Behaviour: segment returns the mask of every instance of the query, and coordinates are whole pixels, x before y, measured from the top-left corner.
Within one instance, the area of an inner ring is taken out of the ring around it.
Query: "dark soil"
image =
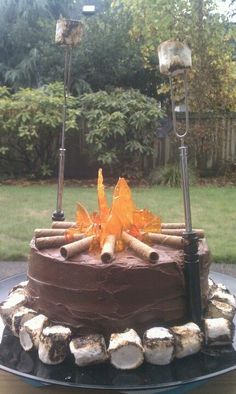
[[[201,186],[206,186],[213,185],[218,187],[231,186],[236,186],[236,175],[233,174],[232,176],[207,177],[198,178],[195,184]],[[10,179],[0,180],[0,184],[5,185],[14,185],[25,186],[25,187],[33,185],[50,185],[57,184],[57,180],[56,178],[32,180],[25,178],[20,178],[18,179]],[[65,179],[65,185],[68,186],[96,187],[97,183],[97,179],[96,178],[92,179]],[[128,183],[132,186],[143,187],[151,187],[151,185],[144,179],[139,180],[135,179],[127,179]],[[105,183],[107,187],[111,186],[112,188],[116,184],[118,179],[113,177],[105,178]]]

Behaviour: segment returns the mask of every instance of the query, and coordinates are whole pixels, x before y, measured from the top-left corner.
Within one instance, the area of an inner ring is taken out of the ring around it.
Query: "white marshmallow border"
[[[215,283],[209,278],[208,304],[203,321],[205,332],[205,336],[196,324],[190,322],[186,324],[168,328],[160,327],[152,327],[144,333],[143,341],[132,328],[126,330],[122,333],[111,334],[110,342],[108,347],[106,347],[104,338],[100,335],[100,339],[104,345],[104,354],[97,356],[95,351],[94,361],[93,358],[93,345],[88,347],[89,357],[85,355],[89,361],[81,364],[84,366],[109,360],[117,369],[135,369],[143,363],[144,359],[148,362],[155,365],[167,365],[175,358],[180,358],[197,353],[202,349],[204,342],[206,346],[223,346],[232,344],[234,333],[234,325],[232,321],[236,310],[236,305],[235,298],[224,285]],[[6,300],[0,304],[0,315],[4,323],[14,332],[10,324],[15,313],[23,307],[28,307],[27,300],[26,281],[23,286],[15,286],[10,292]],[[42,338],[41,334],[46,327],[56,326],[45,317],[39,314],[23,323],[20,329],[20,341],[25,332],[30,336],[30,346],[23,346],[23,349],[27,351],[39,347]],[[218,309],[216,315],[209,308],[214,302],[225,304],[231,309],[231,313],[228,317],[223,310],[221,315]],[[136,349],[138,359],[136,363],[128,360],[127,349]],[[73,343],[76,339],[75,333],[67,342],[65,358],[69,350],[75,355],[73,350]],[[37,325],[35,334],[34,331],[34,322],[41,318],[43,326]],[[118,364],[113,362],[114,356],[116,350],[118,355]],[[45,356],[45,364],[51,364],[51,359]],[[83,336],[85,341],[91,342],[91,336]],[[71,327],[59,326],[62,330],[70,330]],[[122,365],[122,350],[126,358]],[[58,335],[56,331],[55,338],[55,342]],[[52,338],[52,346],[54,346],[54,339]],[[178,350],[182,347],[182,351]]]

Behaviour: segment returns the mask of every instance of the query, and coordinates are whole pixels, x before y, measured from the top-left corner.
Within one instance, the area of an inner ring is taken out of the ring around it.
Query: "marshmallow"
[[[183,73],[185,69],[192,68],[191,50],[187,44],[172,40],[168,40],[160,44],[158,47],[159,66],[161,74],[171,75],[175,75]]]
[[[205,330],[205,342],[207,346],[223,346],[232,344],[234,332],[234,326],[232,322],[222,317],[221,318],[217,318],[207,319],[204,320]]]
[[[127,370],[136,368],[140,366],[143,362],[144,358],[143,349],[140,337],[138,335],[132,328],[122,333],[115,333],[111,335],[108,351],[110,357],[110,361],[112,365],[119,369]]]
[[[68,353],[69,346],[69,342],[71,335],[71,331],[69,328],[59,325],[55,325],[53,326],[49,326],[44,328],[41,333],[39,338],[39,342],[38,351],[39,359],[44,363],[50,365],[55,365],[63,362],[66,357]]]
[[[171,328],[171,332],[173,333],[175,341],[175,354],[176,358],[182,358],[196,353],[200,351],[202,346],[203,339],[203,335],[200,329],[195,323],[191,322],[181,326],[175,326]]]
[[[41,314],[36,316],[24,323],[20,330],[19,335],[21,345],[25,351],[30,351],[33,347],[38,348],[40,335],[45,325],[48,324],[48,320],[46,316],[45,316]]]
[[[55,40],[56,44],[63,45],[75,46],[79,44],[81,41],[83,30],[83,26],[82,22],[75,20],[70,20],[62,18],[58,20],[57,19],[56,27]]]
[[[96,334],[92,334],[94,335],[83,336],[72,339],[69,346],[71,352],[74,356],[76,364],[81,367],[106,361],[108,357],[106,347],[105,341],[102,335]]]
[[[153,327],[145,332],[143,339],[143,344],[145,360],[151,364],[160,365],[166,365],[170,363],[173,359],[174,355],[174,337],[172,333],[168,329],[161,327]]]
[[[0,304],[0,314],[3,320],[4,324],[10,327],[11,329],[12,323],[12,317],[13,315],[19,308],[27,303],[27,296],[25,290],[22,288],[17,288],[17,289],[11,292],[5,301]]]
[[[31,309],[30,309],[23,306],[16,310],[12,317],[12,328],[11,326],[12,331],[15,336],[19,337],[19,332],[24,323],[37,315],[37,312]]]

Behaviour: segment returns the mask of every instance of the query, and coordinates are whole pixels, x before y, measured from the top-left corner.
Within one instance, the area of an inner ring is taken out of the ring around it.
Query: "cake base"
[[[159,255],[159,261],[155,264],[144,261],[129,251],[119,253],[117,258],[110,264],[101,263],[100,256],[89,254],[81,254],[65,261],[61,256],[58,249],[37,250],[33,239],[31,245],[31,251],[28,268],[28,275],[29,283],[27,287],[29,298],[29,305],[35,310],[46,315],[53,322],[71,326],[79,330],[80,334],[99,333],[108,336],[114,332],[120,332],[128,328],[133,328],[140,334],[151,327],[157,325],[166,326],[188,322],[184,276],[183,251],[163,246],[154,246]],[[208,287],[208,277],[211,257],[205,240],[200,240],[199,245],[199,252],[202,300],[203,308],[206,302]]]
[[[51,384],[71,388],[99,390],[113,390],[121,392],[137,392],[138,389],[143,393],[157,392],[165,390],[173,390],[178,387],[178,391],[184,392],[185,388],[189,390],[192,388],[192,384],[202,384],[211,379],[236,369],[236,345],[235,340],[231,352],[225,352],[215,357],[200,353],[181,360],[175,360],[169,365],[160,367],[145,363],[136,370],[127,372],[114,369],[111,365],[105,364],[84,368],[77,368],[70,357],[62,364],[54,366],[50,366],[40,363],[36,352],[25,353],[20,346],[18,338],[14,337],[10,330],[2,325],[0,317],[0,368],[17,376],[27,379],[34,384],[41,385]],[[20,274],[4,280],[0,282],[0,301],[5,300],[9,291],[20,282],[26,280],[26,274]],[[223,283],[230,289],[232,293],[236,294],[236,284],[235,279],[227,275],[215,273],[211,273],[211,277],[217,282]]]

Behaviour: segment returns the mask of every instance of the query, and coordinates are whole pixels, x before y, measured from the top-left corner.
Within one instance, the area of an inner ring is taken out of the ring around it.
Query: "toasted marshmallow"
[[[222,318],[216,318],[206,319],[204,320],[205,330],[205,342],[207,346],[223,346],[232,344],[234,333],[234,326],[232,322],[227,319],[220,317]]]
[[[51,365],[55,365],[63,362],[66,357],[68,353],[69,345],[69,340],[71,336],[71,330],[68,328],[61,325],[55,325],[53,326],[48,326],[43,329],[40,335],[39,340],[38,352],[39,358],[43,363]]]
[[[119,369],[127,370],[136,368],[142,364],[144,359],[143,349],[140,337],[138,335],[132,328],[122,333],[115,333],[111,335],[108,351],[110,357],[110,361],[112,365]]]
[[[224,302],[222,302],[217,299],[212,298],[212,299],[208,301],[208,303],[205,315],[206,318],[218,318],[222,317],[227,319],[231,321],[233,320],[235,313],[235,306],[234,308],[231,304]]]
[[[191,322],[181,326],[175,326],[171,328],[171,332],[173,333],[175,341],[175,354],[176,358],[182,358],[199,352],[201,349],[203,341],[203,335],[200,329],[195,323]]]
[[[21,289],[25,289],[28,284],[29,281],[27,280],[25,281],[23,281],[19,283],[12,288],[9,293],[9,295],[17,290]]]
[[[29,308],[23,306],[16,310],[12,317],[12,331],[15,336],[19,337],[19,333],[20,329],[26,321],[30,320],[38,314],[37,312]]]
[[[55,40],[56,44],[62,45],[77,46],[81,41],[83,30],[83,23],[79,21],[75,20],[71,20],[62,18],[58,20],[57,19],[56,27]]]
[[[192,67],[191,50],[187,44],[172,40],[167,40],[169,41],[162,42],[158,47],[159,66],[161,74],[171,75],[175,75],[183,73],[187,69]]]
[[[72,339],[70,343],[70,352],[74,355],[75,359],[75,363],[79,366],[85,366],[100,363],[106,361],[108,357],[106,347],[105,341],[102,335],[94,334],[93,335],[83,336]]]
[[[235,297],[232,293],[231,295],[230,291],[222,284],[215,284],[213,281],[209,280],[209,299],[212,300],[216,300],[222,302],[224,302],[230,305],[234,308],[236,308],[236,304]]]
[[[151,364],[160,365],[166,365],[170,363],[173,359],[174,355],[174,337],[172,333],[168,329],[161,327],[153,327],[145,332],[143,339],[143,344],[145,360]]]
[[[36,316],[24,323],[20,330],[19,335],[21,345],[25,351],[30,351],[33,347],[38,348],[40,335],[45,325],[48,324],[48,320],[46,316],[45,316],[41,314]]]
[[[5,301],[0,304],[0,314],[3,320],[4,324],[10,327],[11,329],[12,323],[12,317],[13,315],[19,308],[27,303],[27,295],[24,289],[19,288],[14,291],[11,292]]]

